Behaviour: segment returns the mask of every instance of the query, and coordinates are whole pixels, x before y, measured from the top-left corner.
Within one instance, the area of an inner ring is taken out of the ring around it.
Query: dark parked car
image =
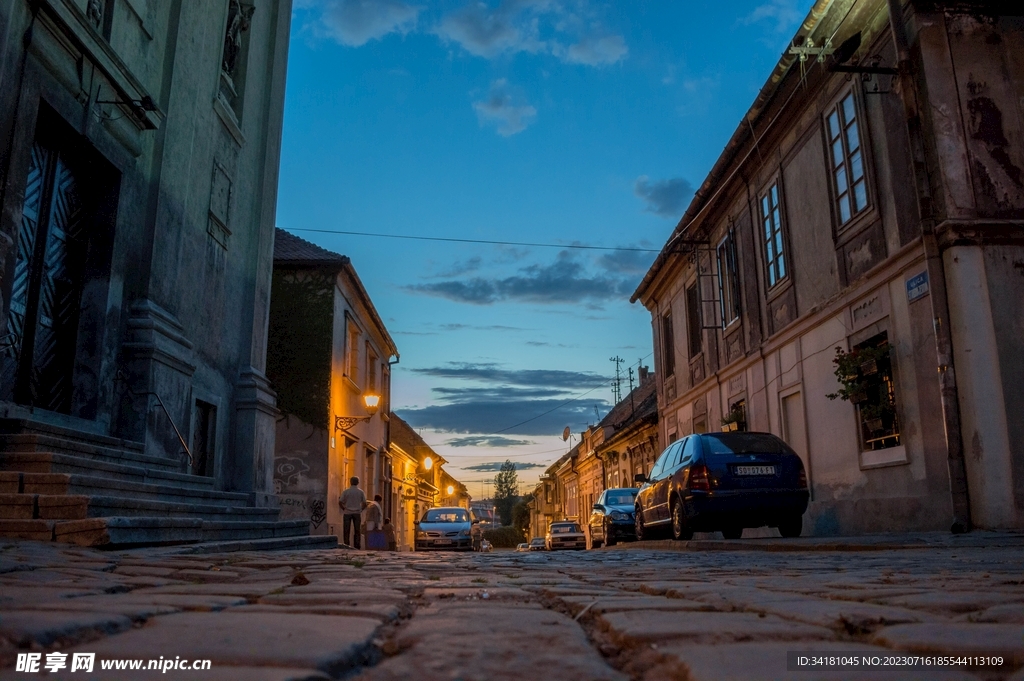
[[[589,531],[591,542],[591,548],[599,548],[603,545],[612,546],[618,541],[635,539],[634,516],[634,503],[638,488],[613,488],[604,491],[593,506],[589,522]]]
[[[643,483],[635,500],[635,532],[638,539],[648,538],[662,528],[670,528],[674,539],[690,539],[695,531],[721,531],[726,538],[739,538],[745,527],[776,526],[784,537],[798,537],[802,530],[802,516],[807,507],[809,497],[805,471],[799,456],[781,439],[769,433],[729,432],[691,435],[670,445],[659,457],[648,475],[636,474],[635,481]]]

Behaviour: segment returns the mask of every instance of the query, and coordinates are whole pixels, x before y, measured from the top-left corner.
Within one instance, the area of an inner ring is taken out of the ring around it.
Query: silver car
[[[415,549],[420,550],[447,549],[472,551],[472,541],[471,532],[473,523],[467,510],[460,507],[439,507],[427,510],[422,517],[416,524]]]
[[[551,523],[545,541],[547,550],[551,551],[561,549],[579,549],[581,550],[586,548],[586,536],[577,523],[568,521]]]

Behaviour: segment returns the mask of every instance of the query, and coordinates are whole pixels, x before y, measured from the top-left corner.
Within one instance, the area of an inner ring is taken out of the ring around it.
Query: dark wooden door
[[[9,336],[2,370],[3,396],[16,402],[68,414],[71,409],[77,334],[89,221],[81,192],[81,181],[74,155],[37,139],[32,149],[14,269],[8,327]]]

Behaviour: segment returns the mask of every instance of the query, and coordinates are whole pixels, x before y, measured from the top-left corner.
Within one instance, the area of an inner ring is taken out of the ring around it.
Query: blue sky
[[[567,448],[559,436],[567,424],[576,434],[611,409],[612,356],[652,367],[650,315],[628,298],[683,212],[809,8],[810,0],[759,0],[724,2],[553,0],[424,1],[388,0],[295,0],[289,63],[277,225],[351,259],[402,353],[393,375],[393,408],[450,462],[446,468],[469,485],[473,496],[486,495],[495,467],[508,457],[520,465],[520,479],[528,484]],[[302,231],[310,229],[555,245],[551,247],[435,242]],[[573,245],[600,246],[611,250],[573,249]]]

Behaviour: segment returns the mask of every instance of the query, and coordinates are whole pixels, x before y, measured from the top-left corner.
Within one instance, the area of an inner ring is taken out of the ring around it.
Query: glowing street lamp
[[[432,457],[428,456],[423,459],[423,466],[425,470],[431,470],[433,463]]]
[[[368,415],[362,417],[340,416],[335,416],[335,430],[339,430],[346,431],[358,423],[370,420],[377,412],[380,406],[381,398],[380,394],[370,393],[366,393],[363,397],[364,406]]]
[[[454,486],[450,485],[447,488],[447,493],[449,496],[453,495],[455,490]]]

